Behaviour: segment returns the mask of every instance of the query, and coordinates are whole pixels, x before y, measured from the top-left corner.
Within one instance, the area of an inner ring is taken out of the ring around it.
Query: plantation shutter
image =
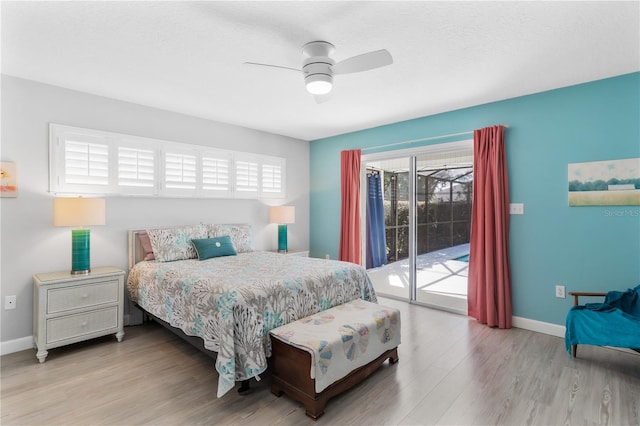
[[[70,184],[102,185],[108,185],[109,181],[109,145],[103,144],[67,140],[64,144],[64,156],[65,160],[64,175],[64,179],[65,183]]]
[[[154,188],[155,180],[155,158],[154,151],[149,149],[143,149],[131,147],[126,147],[120,146],[118,149],[118,185],[123,187]]]
[[[259,188],[258,183],[258,164],[256,161],[242,160],[236,160],[235,165],[235,190],[240,193],[243,193],[247,196],[255,196],[258,192]]]
[[[261,170],[261,196],[264,198],[269,198],[284,197],[284,171],[285,167],[284,159],[273,157],[266,157],[262,159]]]
[[[230,194],[231,186],[231,177],[230,173],[231,163],[230,156],[222,154],[220,155],[213,153],[204,153],[202,157],[202,188],[203,192],[209,195],[225,195]]]
[[[165,188],[171,189],[188,190],[196,190],[196,156],[192,154],[172,153],[165,153],[165,179],[164,177]]]

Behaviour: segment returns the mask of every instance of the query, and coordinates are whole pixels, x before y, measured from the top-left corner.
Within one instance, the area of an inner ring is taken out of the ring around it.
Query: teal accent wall
[[[640,72],[597,81],[397,123],[314,141],[310,151],[310,256],[323,258],[327,253],[335,260],[338,254],[340,223],[340,150],[371,147],[402,141],[461,132],[498,124],[510,125],[506,132],[507,156],[511,202],[524,204],[525,215],[512,215],[510,227],[510,255],[512,271],[513,316],[562,325],[573,299],[555,299],[555,285],[566,285],[567,291],[604,291],[629,288],[640,284],[640,206],[568,207],[568,163],[640,157]],[[403,148],[443,142],[439,141],[399,146]]]

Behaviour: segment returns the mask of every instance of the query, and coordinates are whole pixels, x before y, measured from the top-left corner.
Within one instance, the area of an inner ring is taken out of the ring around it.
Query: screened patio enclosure
[[[470,148],[439,155],[423,154],[393,159],[363,162],[368,174],[377,173],[380,177],[384,210],[384,227],[386,264],[367,269],[376,290],[382,295],[411,300],[457,312],[466,313],[467,278],[473,184],[472,152]]]

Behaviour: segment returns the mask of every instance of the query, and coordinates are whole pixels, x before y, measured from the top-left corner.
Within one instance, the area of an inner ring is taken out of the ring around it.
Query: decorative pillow
[[[143,250],[144,254],[143,260],[148,261],[155,259],[149,236],[146,231],[138,232],[138,236],[141,246]]]
[[[221,225],[215,224],[207,224],[206,226],[208,230],[208,237],[219,237],[227,235],[230,236],[233,245],[237,253],[253,252],[252,242],[251,225],[247,224],[225,224]]]
[[[147,230],[156,262],[164,262],[197,258],[197,254],[191,242],[192,239],[199,239],[207,237],[207,231],[205,227],[201,225],[179,227]]]
[[[197,253],[198,258],[200,261],[212,258],[226,256],[232,256],[237,255],[229,236],[220,237],[201,239],[193,239],[191,240]]]

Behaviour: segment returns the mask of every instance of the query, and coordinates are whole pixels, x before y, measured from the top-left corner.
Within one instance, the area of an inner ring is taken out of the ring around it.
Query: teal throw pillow
[[[192,239],[191,241],[196,251],[200,261],[212,258],[224,256],[232,256],[237,254],[229,236],[201,239]]]

